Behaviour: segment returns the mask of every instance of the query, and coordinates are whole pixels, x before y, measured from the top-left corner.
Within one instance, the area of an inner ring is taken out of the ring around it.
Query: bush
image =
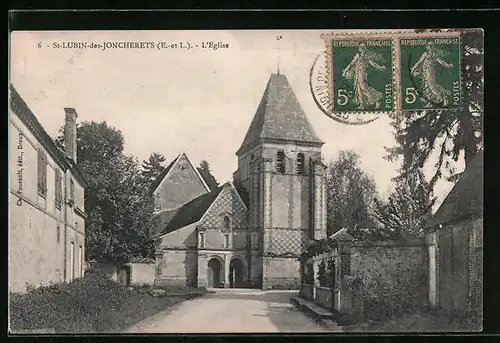
[[[326,266],[324,260],[321,262],[318,267],[318,272],[317,279],[320,285],[320,286],[325,287],[327,283],[326,274]]]
[[[304,279],[305,283],[312,285],[314,285],[314,270],[312,265],[308,264],[305,267],[305,272]]]
[[[334,288],[335,286],[335,278],[336,272],[335,261],[332,259],[328,261],[326,277],[327,278],[326,283],[326,287]]]
[[[55,333],[64,332],[112,332],[123,328],[147,317],[175,302],[182,301],[182,298],[173,301],[170,297],[154,298],[146,293],[132,292],[126,287],[121,285],[98,273],[89,272],[83,277],[72,282],[43,286],[35,289],[31,288],[24,294],[10,294],[10,326],[12,330],[27,330],[54,329]]]

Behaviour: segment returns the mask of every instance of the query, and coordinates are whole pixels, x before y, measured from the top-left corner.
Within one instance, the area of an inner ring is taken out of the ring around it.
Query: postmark
[[[393,73],[394,40],[389,37],[377,37],[360,35],[356,37],[335,37],[327,41],[327,69],[330,73],[330,86],[334,112],[390,112],[394,110]]]
[[[398,38],[400,73],[399,77],[401,110],[458,109],[462,102],[462,94],[460,64],[460,36],[432,36],[402,37]]]

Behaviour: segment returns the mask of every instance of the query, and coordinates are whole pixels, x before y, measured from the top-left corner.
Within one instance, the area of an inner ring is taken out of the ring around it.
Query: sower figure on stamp
[[[453,67],[453,63],[448,63],[441,59],[443,57],[449,53],[436,47],[432,42],[428,42],[426,46],[426,51],[421,56],[411,69],[410,74],[418,80],[423,103],[426,108],[432,107],[433,104],[438,105],[447,106],[449,101],[448,97],[451,95],[451,91],[446,89],[437,83],[436,78],[436,70],[437,64],[449,69]]]
[[[342,76],[353,81],[354,85],[354,103],[359,106],[355,109],[363,109],[367,106],[374,106],[375,110],[379,108],[382,97],[383,99],[383,94],[369,85],[367,81],[367,68],[372,67],[378,70],[386,70],[385,66],[380,64],[383,60],[381,55],[368,49],[365,43],[360,43],[358,47],[358,51],[355,55],[352,60],[343,71]]]

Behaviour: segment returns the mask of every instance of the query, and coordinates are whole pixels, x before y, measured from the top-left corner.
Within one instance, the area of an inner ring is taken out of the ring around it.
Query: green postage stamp
[[[318,105],[327,115],[341,122],[351,124],[364,124],[377,119],[381,114],[408,111],[459,109],[462,105],[461,54],[460,32],[451,31],[435,33],[399,32],[373,32],[350,34],[328,34],[322,35],[326,43],[326,52],[324,56],[324,72],[314,64],[311,70],[311,89]]]
[[[394,96],[393,67],[394,45],[392,38],[362,37],[335,37],[328,41],[328,53],[332,55],[327,61],[332,80],[331,91],[334,112],[391,112],[394,108]]]
[[[401,110],[448,109],[458,108],[462,102],[460,68],[460,36],[435,36],[425,37],[400,37],[399,42],[400,78],[400,88]]]

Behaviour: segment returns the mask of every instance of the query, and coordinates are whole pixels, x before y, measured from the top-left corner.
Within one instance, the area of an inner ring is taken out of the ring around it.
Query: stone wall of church
[[[176,250],[168,250],[163,252],[161,259],[157,259],[156,273],[155,278],[155,285],[160,286],[180,285],[181,286],[196,286],[197,282],[198,264],[198,252],[194,249],[180,249]]]
[[[271,181],[271,215],[272,227],[285,228],[308,228],[310,224],[310,179],[308,176],[288,175],[272,174]]]
[[[263,282],[262,289],[300,289],[300,263],[296,257],[263,257],[263,265],[265,272],[263,278]]]
[[[263,275],[262,264],[263,263],[262,256],[259,254],[253,253],[251,259],[251,263],[252,263],[250,271],[251,276],[250,277],[250,287],[255,288],[261,288]]]
[[[308,162],[312,158],[316,158],[318,154],[318,148],[304,147],[298,147],[298,151],[305,154],[304,175],[297,173],[297,159],[285,158],[285,173],[278,173],[276,169],[276,156],[279,150],[283,150],[283,145],[277,145],[267,144],[263,150],[264,160],[262,168],[261,181],[259,185],[259,200],[263,212],[259,219],[263,232],[263,261],[262,268],[264,289],[298,289],[300,282],[300,265],[297,259],[311,236],[312,213],[313,207],[310,201],[318,199],[320,203],[318,209],[321,213],[323,195],[320,188],[318,197],[314,196],[315,189],[311,178],[315,176],[315,171]],[[321,217],[318,223],[322,226]]]
[[[183,154],[179,158],[163,181],[160,184],[158,188],[154,193],[155,197],[155,207],[160,210],[176,208],[194,199],[203,194],[207,193],[207,190],[200,179],[191,163],[189,161],[187,157]]]
[[[196,228],[196,224],[192,224],[183,228],[167,234],[162,237],[160,246],[157,251],[155,285],[169,285],[173,284],[180,285],[195,285],[197,279],[198,261],[196,248],[197,244]]]

